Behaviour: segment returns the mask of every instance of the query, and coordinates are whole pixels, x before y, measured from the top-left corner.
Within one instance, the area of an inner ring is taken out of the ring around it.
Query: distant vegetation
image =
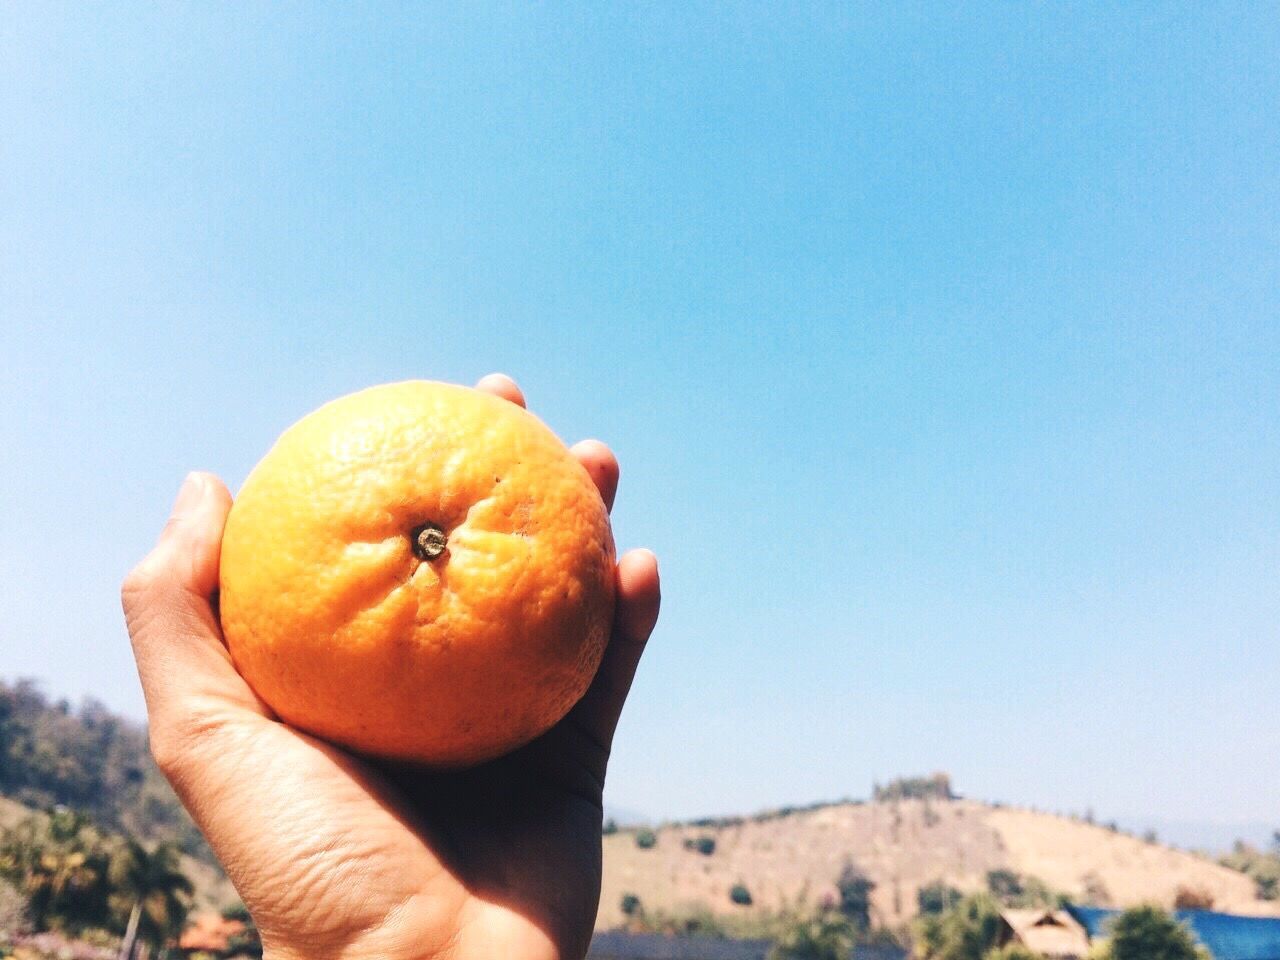
[[[1033,876],[1025,876],[1006,869],[990,871],[987,875],[988,892],[1003,906],[1014,908],[1057,908],[1067,903],[1070,898],[1065,893],[1053,891],[1043,880]]]
[[[988,894],[979,894],[965,898],[942,914],[923,917],[917,923],[915,941],[917,954],[924,960],[988,960],[988,953],[997,946],[1001,929],[998,901]]]
[[[930,799],[947,801],[957,799],[957,795],[952,791],[950,775],[940,772],[927,777],[905,777],[894,779],[886,785],[875,784],[873,788],[873,799],[877,802],[888,802],[919,799],[924,800]]]
[[[938,881],[918,888],[917,901],[919,914],[923,916],[935,916],[943,913],[959,904],[965,895],[961,891],[942,882]]]
[[[1000,916],[1001,905],[992,894],[977,894],[964,898],[940,914],[922,916],[917,922],[915,932],[915,955],[924,960],[1039,960],[1039,955],[1016,943],[998,945],[1004,928]],[[1140,906],[1118,914],[1108,926],[1108,939],[1097,941],[1089,953],[1089,960],[1207,960],[1209,956],[1199,947],[1190,931],[1165,911],[1153,906]]]
[[[184,852],[216,864],[205,842],[150,757],[144,728],[112,714],[100,703],[88,699],[75,709],[66,701],[49,702],[32,681],[20,680],[11,684],[0,680],[0,794],[40,810],[61,805],[85,814],[102,827],[150,841],[173,843]]]
[[[135,943],[148,943],[156,952],[181,931],[192,903],[193,885],[180,869],[177,847],[164,842],[149,850],[130,838],[100,830],[82,813],[61,809],[48,814],[33,814],[0,835],[0,879],[21,898],[20,910],[8,904],[10,930],[57,931],[79,937],[95,933],[125,937],[130,941],[120,953],[127,956]]]
[[[1241,841],[1237,842],[1232,852],[1220,859],[1222,864],[1245,873],[1253,879],[1258,897],[1265,900],[1280,900],[1280,830],[1273,834],[1270,850],[1265,852]]]
[[[1209,954],[1199,946],[1191,932],[1166,912],[1154,906],[1141,906],[1126,911],[1115,918],[1109,925],[1109,938],[1090,951],[1090,960],[1209,960]]]
[[[871,893],[877,885],[847,860],[836,880],[836,886],[839,898],[836,909],[849,921],[856,933],[865,934],[870,928]]]
[[[710,856],[715,853],[716,846],[716,842],[714,838],[709,836],[700,836],[695,838],[686,838],[683,842],[684,849],[688,850],[695,851],[705,856]]]

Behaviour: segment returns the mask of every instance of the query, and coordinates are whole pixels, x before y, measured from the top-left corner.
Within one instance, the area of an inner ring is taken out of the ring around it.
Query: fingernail
[[[182,516],[192,511],[202,500],[206,484],[204,476],[196,471],[187,475],[175,499],[171,513],[174,517]]]

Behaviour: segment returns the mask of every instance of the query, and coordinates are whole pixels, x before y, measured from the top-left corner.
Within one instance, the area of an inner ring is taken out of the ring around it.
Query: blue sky
[[[1266,5],[872,7],[684,4],[612,11],[586,6],[94,6],[28,4],[0,15],[0,476],[0,676],[37,675],[54,695],[93,695],[137,717],[143,706],[118,609],[117,582],[154,536],[186,470],[215,469],[235,487],[284,426],[327,399],[369,384],[414,376],[468,382],[494,369],[517,376],[536,410],[568,441],[595,435],[615,446],[624,472],[614,527],[623,546],[650,545],[662,556],[666,607],[620,731],[607,798],[655,817],[726,812],[868,792],[873,779],[945,768],[967,794],[1108,816],[1280,824],[1280,58],[1280,22]]]

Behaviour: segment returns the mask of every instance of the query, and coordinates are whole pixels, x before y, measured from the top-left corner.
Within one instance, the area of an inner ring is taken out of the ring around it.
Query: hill
[[[0,679],[0,795],[35,810],[61,805],[79,810],[109,830],[130,834],[146,841],[174,841],[185,853],[212,865],[216,862],[204,841],[150,756],[145,728],[111,713],[101,704],[89,699],[74,709],[67,701],[49,701],[32,680],[20,680],[10,684]]]
[[[964,800],[894,799],[865,803],[842,803],[782,815],[728,819],[707,825],[670,825],[652,830],[656,843],[646,850],[637,844],[638,830],[619,831],[604,838],[604,875],[598,928],[609,929],[623,924],[622,899],[626,893],[638,896],[645,909],[679,913],[698,906],[725,917],[780,908],[806,895],[810,903],[837,897],[836,880],[847,863],[872,881],[871,916],[876,925],[895,926],[916,916],[919,888],[940,882],[965,892],[987,889],[989,873],[1002,870],[1037,880],[1079,902],[1122,907],[1150,900],[1171,907],[1180,889],[1210,897],[1216,910],[1280,916],[1280,902],[1258,900],[1253,878],[1203,857],[1063,817]],[[730,891],[737,883],[745,887],[753,903],[747,907],[730,902]]]

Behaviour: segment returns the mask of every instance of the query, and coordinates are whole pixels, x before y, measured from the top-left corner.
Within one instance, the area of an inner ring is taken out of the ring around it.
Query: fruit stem
[[[432,523],[424,523],[413,530],[411,534],[413,550],[416,556],[425,561],[435,559],[443,553],[447,544],[447,538],[443,529]]]

